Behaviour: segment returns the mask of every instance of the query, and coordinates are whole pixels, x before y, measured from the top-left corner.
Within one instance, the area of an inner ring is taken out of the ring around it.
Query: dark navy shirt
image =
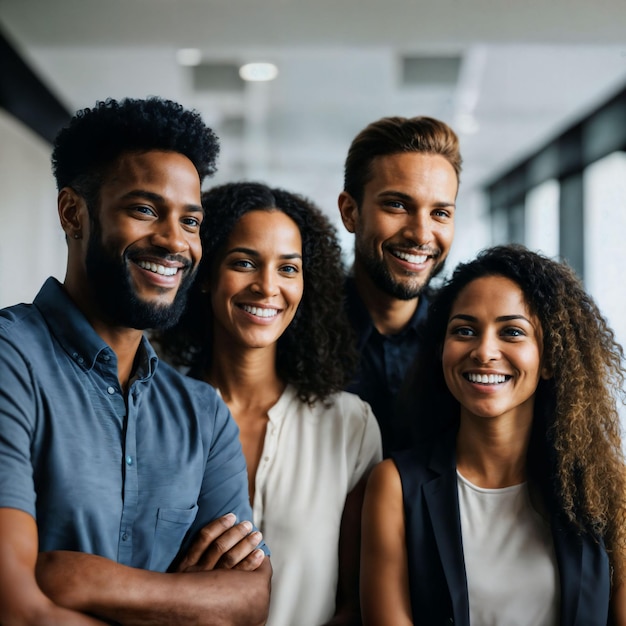
[[[248,498],[247,473],[236,426],[226,406],[208,384],[185,377],[160,360],[144,336],[138,352],[133,379],[126,399],[118,382],[116,356],[112,349],[101,339],[55,279],[48,279],[32,305],[20,304],[0,311],[0,507],[19,508],[37,519],[41,551],[64,549],[96,554],[138,568],[165,571],[179,551],[200,528],[223,513],[234,512],[240,520],[253,520]]]
[[[355,393],[370,404],[380,426],[383,444],[383,451],[385,458],[393,450],[400,450],[411,445],[411,427],[401,418],[401,414],[396,405],[398,394],[404,383],[408,372],[416,357],[420,342],[419,328],[427,316],[428,300],[424,294],[420,296],[416,310],[408,324],[401,332],[393,335],[382,335],[375,327],[371,317],[359,295],[353,277],[348,276],[345,283],[346,311],[351,325],[356,334],[359,363],[356,377],[346,390]]]

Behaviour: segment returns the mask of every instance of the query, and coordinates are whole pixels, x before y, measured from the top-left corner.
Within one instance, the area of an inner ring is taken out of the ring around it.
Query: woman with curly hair
[[[595,626],[626,623],[625,554],[626,532],[626,479],[617,406],[623,395],[622,350],[599,310],[570,268],[517,245],[489,248],[471,262],[460,265],[433,301],[424,335],[427,342],[414,380],[419,422],[439,425],[439,433],[410,450],[396,454],[375,468],[368,483],[363,514],[361,598],[364,624],[401,626],[411,624],[502,624],[524,626]]]
[[[380,432],[370,407],[356,396],[342,391],[348,380],[356,358],[341,300],[343,274],[339,247],[333,227],[317,208],[297,194],[255,183],[233,183],[214,188],[202,196],[206,215],[202,228],[204,255],[186,313],[179,324],[159,338],[165,355],[179,365],[190,366],[191,374],[216,386],[240,428],[240,438],[248,467],[250,497],[255,521],[272,551],[273,574],[269,626],[280,626],[360,623],[358,593],[360,514],[366,476],[381,456]]]

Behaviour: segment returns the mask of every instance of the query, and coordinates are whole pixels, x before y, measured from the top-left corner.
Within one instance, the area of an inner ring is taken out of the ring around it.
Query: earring
[[[81,237],[80,233],[75,233],[74,235],[74,239],[78,240],[78,239],[82,238]]]

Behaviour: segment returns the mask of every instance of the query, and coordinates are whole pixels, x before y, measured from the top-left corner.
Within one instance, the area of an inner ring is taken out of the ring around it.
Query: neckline
[[[509,492],[521,491],[527,484],[527,480],[517,484],[499,488],[485,488],[474,484],[460,473],[458,469],[456,469],[457,478],[465,485],[474,491],[485,494],[501,494]]]

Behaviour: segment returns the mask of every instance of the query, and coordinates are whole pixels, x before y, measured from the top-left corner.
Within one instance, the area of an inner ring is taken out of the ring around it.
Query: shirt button
[[[133,464],[133,460],[131,456],[130,455],[125,458],[127,465],[129,465],[129,466]]]
[[[106,363],[107,362],[110,360],[110,356],[108,354],[104,354],[106,355],[103,355],[103,359]]]
[[[122,541],[127,541],[128,537],[128,535],[125,531],[125,533],[123,533],[121,539],[122,537]]]
[[[108,388],[107,386],[107,392],[111,395],[115,394],[116,391],[114,387],[113,386],[109,386]]]
[[[83,357],[78,357],[77,361],[81,364],[85,362],[84,361]]]

